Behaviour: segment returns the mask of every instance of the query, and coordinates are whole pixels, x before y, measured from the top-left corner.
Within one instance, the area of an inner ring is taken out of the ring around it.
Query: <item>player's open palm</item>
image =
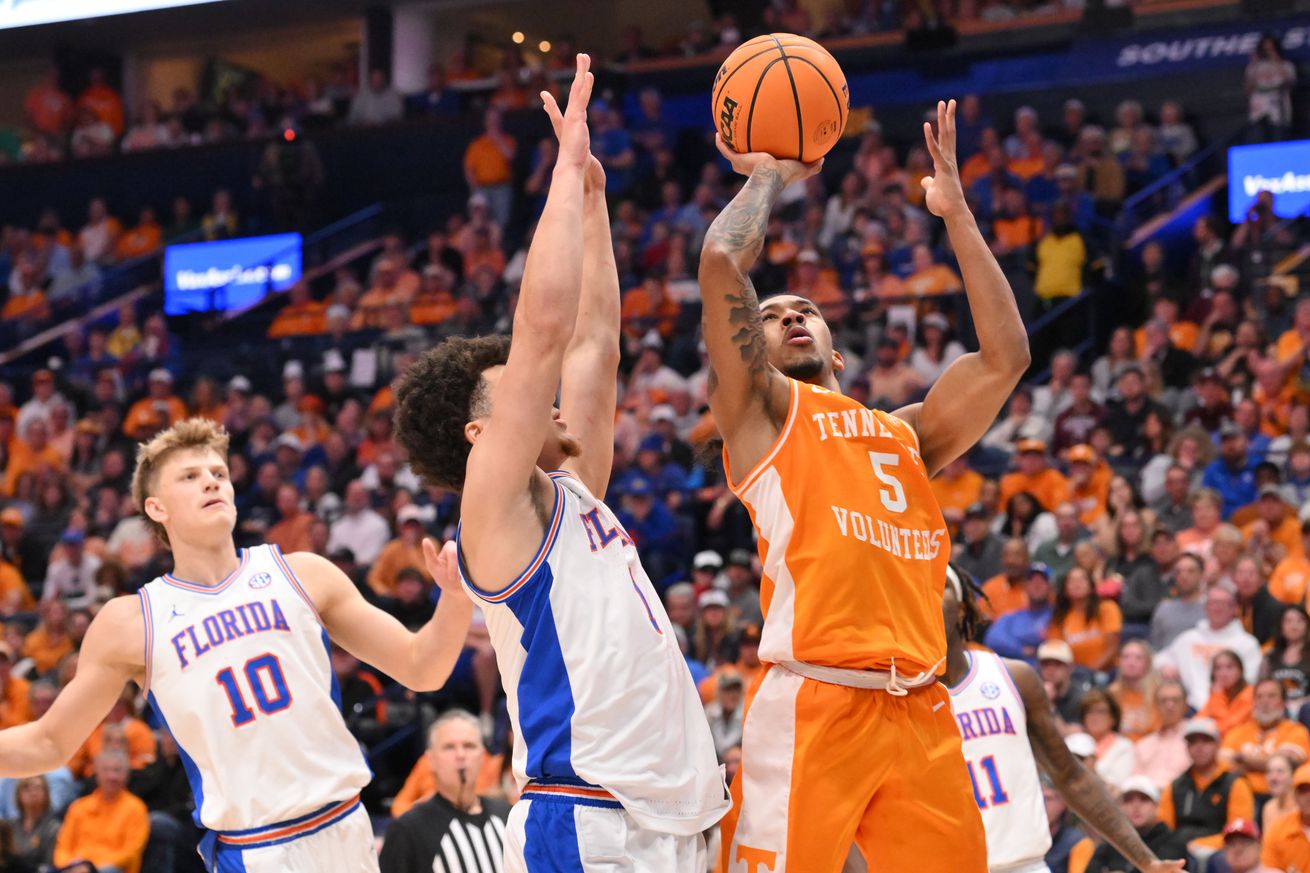
[[[938,124],[935,136],[930,122],[924,122],[924,134],[927,147],[934,161],[934,175],[923,179],[922,184],[926,193],[925,204],[931,212],[939,217],[946,218],[968,208],[959,174],[956,150],[956,101],[952,99],[948,102],[939,101],[937,105]]]
[[[463,593],[462,587],[457,565],[456,543],[451,540],[438,550],[435,541],[429,537],[425,537],[422,542],[422,548],[425,564],[429,573],[443,593]]]
[[[560,142],[558,163],[584,170],[591,158],[587,122],[587,109],[595,78],[590,71],[590,57],[580,52],[576,57],[576,74],[570,89],[567,106],[562,113],[554,97],[548,92],[544,91],[540,93],[544,109],[551,120]]]

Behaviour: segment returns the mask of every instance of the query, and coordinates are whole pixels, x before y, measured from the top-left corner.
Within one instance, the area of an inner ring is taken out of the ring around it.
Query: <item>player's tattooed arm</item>
[[[1160,861],[1143,842],[1137,831],[1126,818],[1100,778],[1081,764],[1068,749],[1053,716],[1051,704],[1040,678],[1030,666],[1024,662],[1006,659],[1005,664],[1013,679],[1025,706],[1029,739],[1036,759],[1042,770],[1048,774],[1071,810],[1099,833],[1138,869],[1152,873],[1182,869],[1182,861]]]
[[[789,184],[818,172],[823,162],[807,164],[775,158],[763,153],[738,154],[719,141],[720,152],[748,181],[709,227],[700,257],[699,278],[702,300],[702,327],[712,370],[707,386],[711,408],[735,468],[750,468],[774,440],[787,414],[790,390],[786,379],[769,364],[763,323],[756,291],[749,274],[764,247],[769,216],[780,193]]]

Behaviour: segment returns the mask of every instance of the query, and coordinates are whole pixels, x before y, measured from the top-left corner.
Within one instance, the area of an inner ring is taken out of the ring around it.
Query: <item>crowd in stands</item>
[[[1306,600],[1310,580],[1310,301],[1256,281],[1249,258],[1305,243],[1304,227],[1277,222],[1266,197],[1246,222],[1230,229],[1219,215],[1201,217],[1181,258],[1152,243],[1120,261],[1124,320],[1105,345],[1051,355],[1049,374],[1021,386],[982,442],[932,483],[953,533],[954,559],[985,591],[986,646],[1039,667],[1070,746],[1122,796],[1126,813],[1148,839],[1247,873],[1253,856],[1275,869],[1310,869],[1310,768],[1310,652]],[[504,131],[494,104],[465,156],[468,204],[428,234],[392,230],[368,256],[291,288],[268,324],[263,353],[277,356],[281,379],[260,385],[228,358],[191,359],[154,304],[126,305],[54,354],[55,364],[0,389],[0,728],[41,716],[76,670],[79,644],[98,605],[169,570],[169,556],[135,513],[127,488],[136,442],[191,414],[221,422],[232,435],[231,471],[239,502],[238,546],[265,542],[326,555],[408,628],[431,617],[436,594],[417,547],[423,535],[449,539],[458,513],[452,496],[422,488],[393,439],[391,382],[419,352],[446,336],[509,330],[530,235],[512,231],[541,208],[555,142],[520,143]],[[707,361],[697,335],[696,261],[703,234],[738,182],[703,139],[689,140],[663,120],[658,92],[645,91],[632,115],[599,98],[591,109],[592,145],[606,170],[623,301],[623,345],[614,475],[609,495],[661,594],[703,698],[717,748],[731,772],[739,758],[744,691],[759,671],[760,570],[749,519],[726,485],[706,404]],[[761,292],[792,291],[818,303],[845,360],[842,389],[870,405],[890,410],[921,398],[969,341],[957,268],[918,183],[932,166],[915,137],[897,138],[873,122],[831,160],[831,171],[783,192],[754,279]],[[1120,104],[1105,121],[1074,99],[1053,119],[1026,108],[1000,119],[973,95],[959,106],[960,173],[988,240],[1032,317],[1104,281],[1096,267],[1119,257],[1101,230],[1129,194],[1164,176],[1199,147],[1182,105]],[[130,690],[66,769],[0,787],[0,847],[36,866],[84,858],[128,872],[192,870],[192,803],[176,746]],[[1,254],[10,278],[3,321],[61,305],[61,288],[178,235],[231,236],[243,226],[222,192],[198,222],[181,201],[165,223],[149,210],[128,230],[97,200],[76,233],[51,212],[31,231],[7,229]],[[514,799],[496,665],[485,629],[475,623],[456,674],[441,693],[410,696],[339,649],[332,656],[348,724],[367,748],[454,704],[470,709],[491,746],[479,790]],[[438,789],[420,733],[374,756],[370,810],[398,815]],[[1049,794],[1055,873],[1123,869]],[[383,82],[349,110],[361,123],[396,109]],[[515,177],[518,150],[532,149],[530,175]]]

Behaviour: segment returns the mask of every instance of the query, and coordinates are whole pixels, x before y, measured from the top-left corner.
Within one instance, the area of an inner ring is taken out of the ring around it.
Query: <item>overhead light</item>
[[[542,40],[538,45],[539,51],[543,53],[548,53],[551,49],[551,43],[547,40]]]
[[[525,34],[521,31],[515,31],[511,37],[512,41],[516,44],[522,44],[525,40]]]

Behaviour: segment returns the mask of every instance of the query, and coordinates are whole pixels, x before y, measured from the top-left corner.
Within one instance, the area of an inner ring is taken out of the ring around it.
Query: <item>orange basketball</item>
[[[849,113],[849,96],[845,76],[833,55],[813,40],[792,34],[780,33],[757,37],[736,48],[723,63],[716,76],[712,92],[712,114],[718,132],[729,146],[739,152],[766,152],[778,158],[814,161],[825,155],[842,136]]]

